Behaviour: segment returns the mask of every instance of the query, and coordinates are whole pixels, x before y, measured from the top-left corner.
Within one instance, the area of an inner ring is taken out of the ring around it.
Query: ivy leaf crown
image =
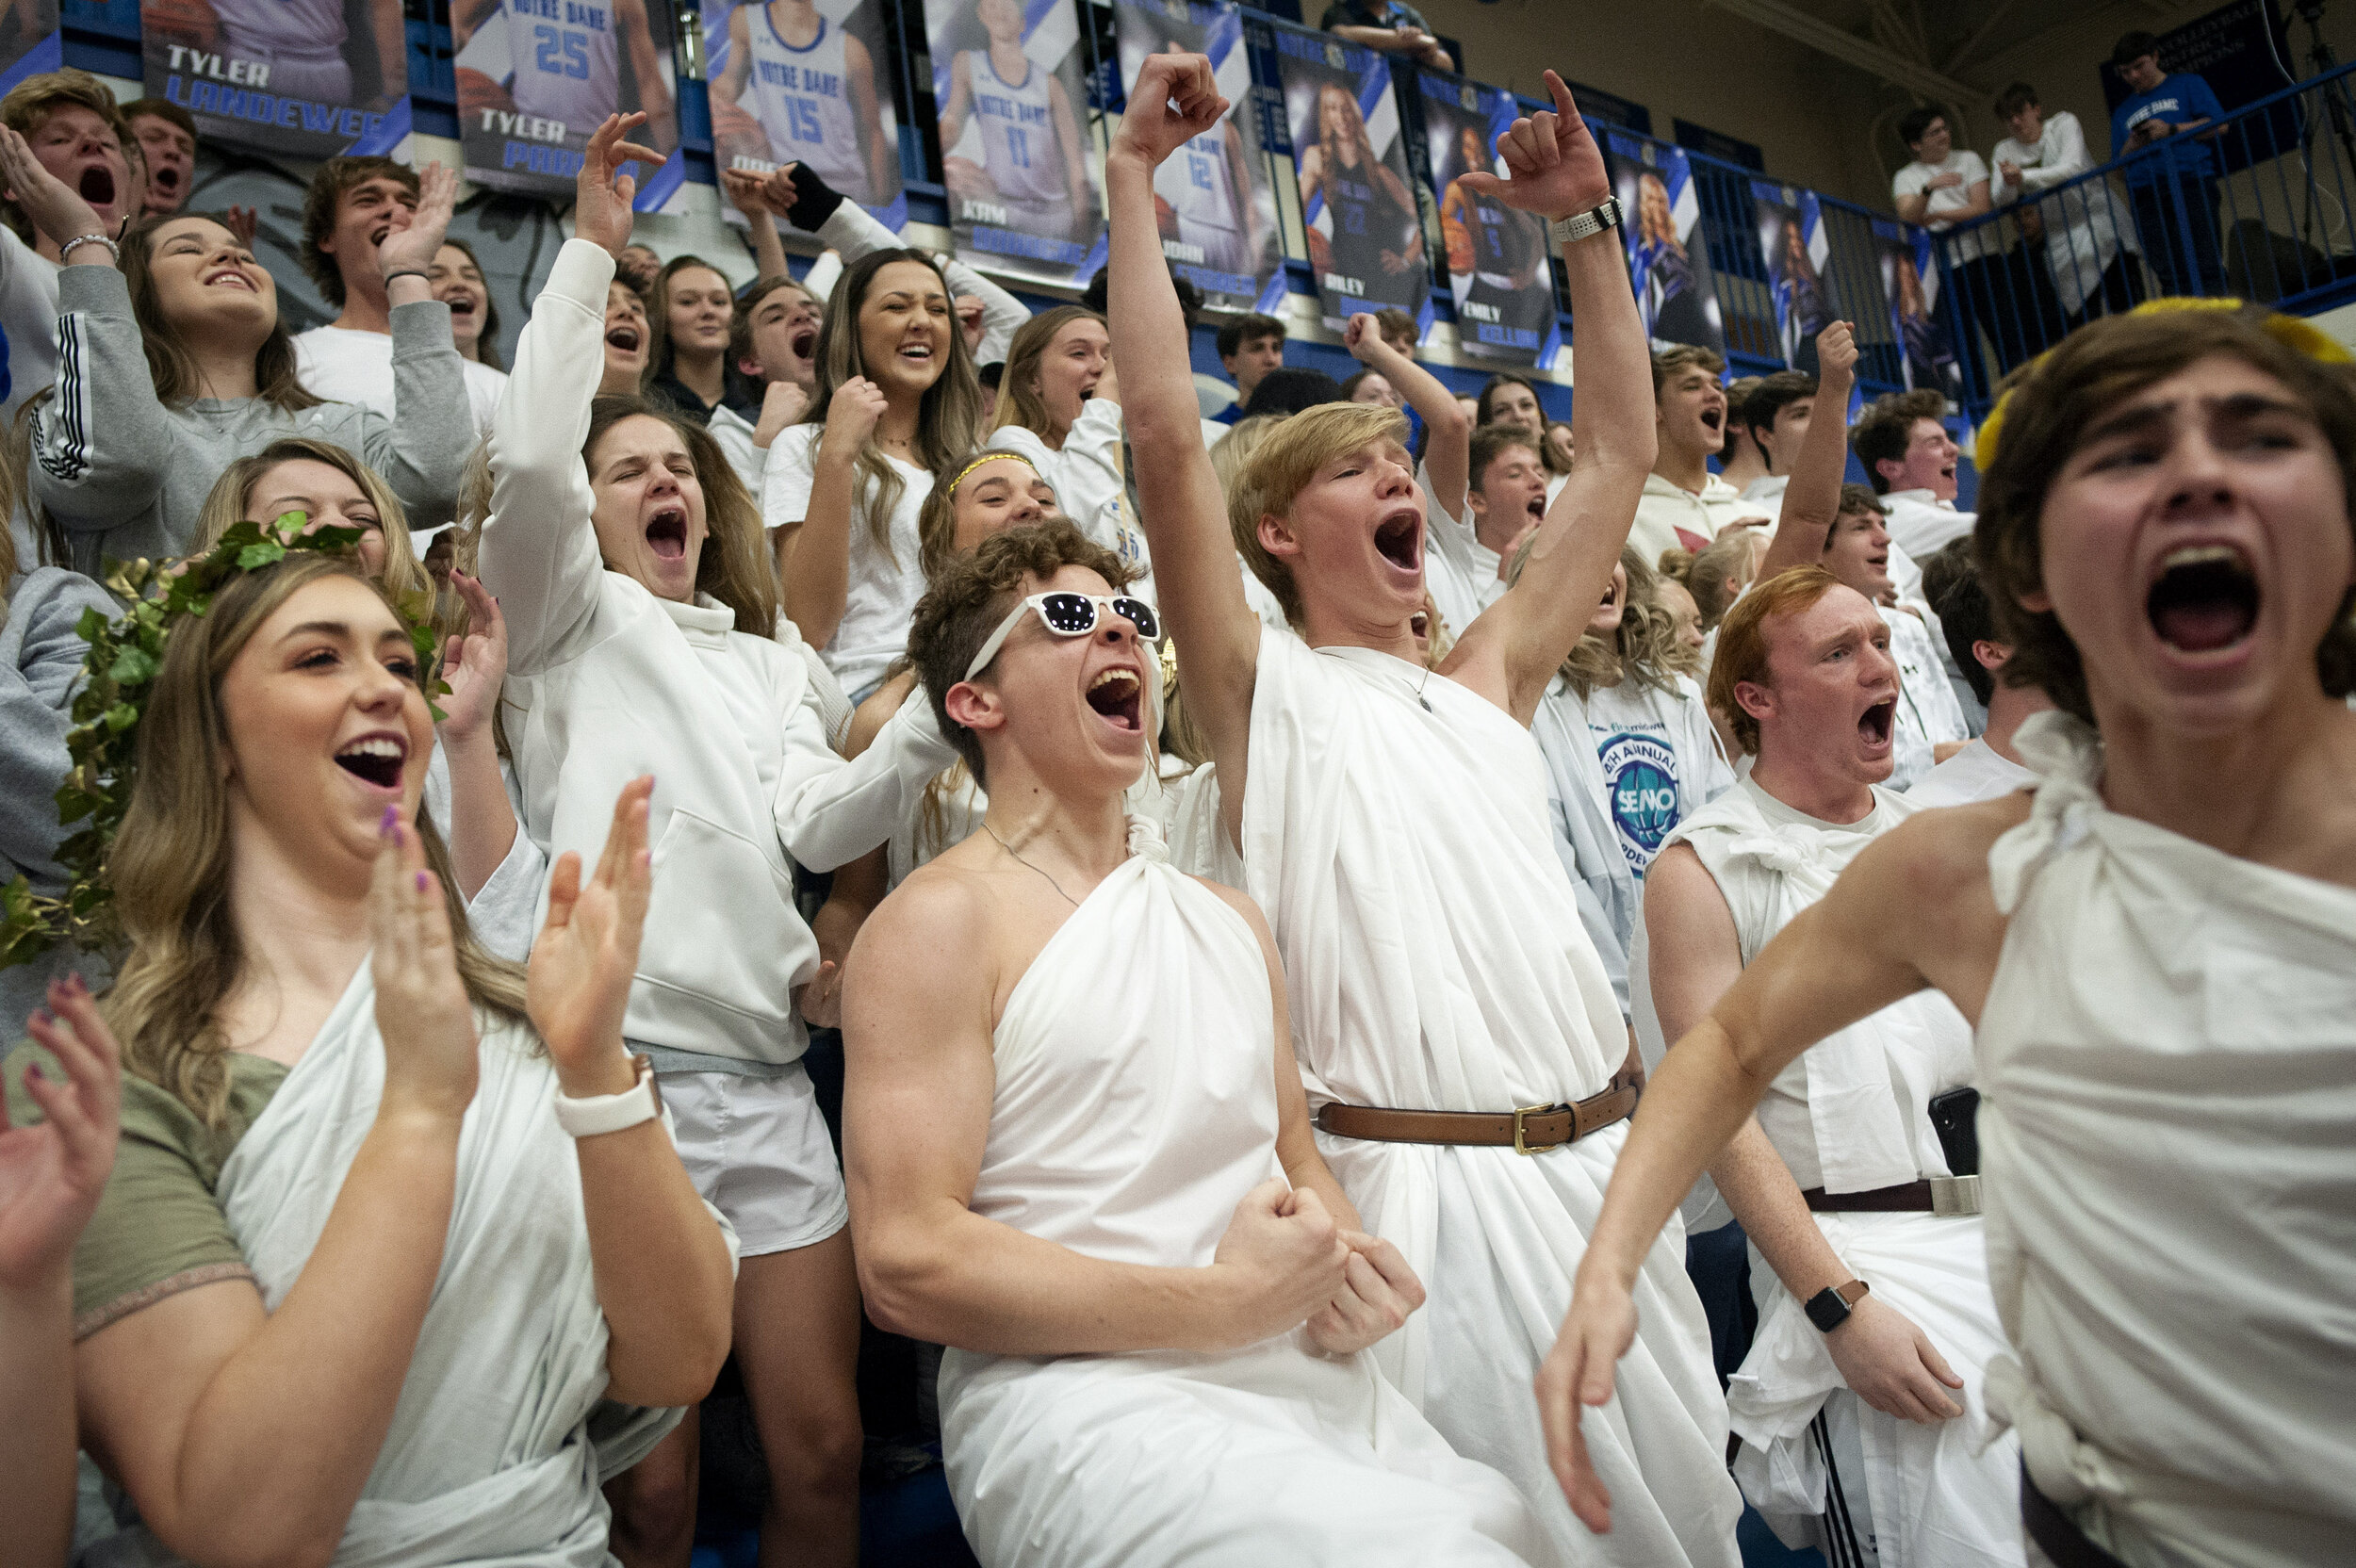
[[[117,620],[87,608],[74,629],[89,645],[67,741],[71,767],[55,795],[61,825],[73,829],[56,854],[68,874],[66,891],[55,899],[38,894],[22,873],[0,890],[0,970],[33,961],[61,943],[82,952],[112,953],[123,944],[106,862],[131,799],[136,777],[139,727],[172,632],[185,618],[205,615],[219,591],[234,577],[275,564],[296,551],[335,555],[355,549],[364,531],[351,527],[310,526],[306,513],[296,509],[267,523],[243,520],[231,526],[209,550],[176,564],[140,560],[109,564],[104,584],[128,610]],[[422,669],[434,669],[437,647],[429,596],[417,595],[396,607]],[[428,685],[428,700],[451,689],[437,678]]]

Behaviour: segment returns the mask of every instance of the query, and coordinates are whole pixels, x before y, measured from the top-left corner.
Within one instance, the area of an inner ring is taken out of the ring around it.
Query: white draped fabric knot
[[[2089,813],[2101,808],[2099,787],[2104,762],[2101,738],[2092,726],[2056,709],[2031,715],[2017,730],[2013,743],[2022,761],[2039,776],[2030,818],[2003,835],[1991,848],[1989,859],[1991,890],[1999,910],[2009,915],[2017,906],[2032,871],[2052,854],[2068,848],[2085,835]]]
[[[1127,852],[1129,856],[1165,863],[1171,858],[1160,825],[1150,818],[1140,815],[1133,815],[1127,818]]]

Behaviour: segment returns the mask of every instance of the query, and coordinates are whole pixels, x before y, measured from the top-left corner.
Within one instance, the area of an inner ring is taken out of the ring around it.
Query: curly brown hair
[[[2094,721],[2082,656],[2053,612],[2027,610],[2022,597],[2043,590],[2041,546],[2049,493],[2091,422],[2104,411],[2198,361],[2218,353],[2237,358],[2276,380],[2312,412],[2341,469],[2343,506],[2356,490],[2356,367],[2314,360],[2266,333],[2263,309],[2183,311],[2107,318],[2079,330],[2053,351],[2015,390],[2003,409],[2002,440],[1981,480],[1972,550],[1993,606],[1999,639],[2012,645],[2006,683],[2041,686],[2058,707],[2090,723]],[[2315,657],[2322,686],[2333,697],[2356,692],[2356,589],[2344,596]]]
[[[911,618],[908,653],[932,706],[941,730],[984,789],[988,782],[978,737],[949,716],[944,704],[947,692],[966,679],[966,669],[1020,596],[1026,577],[1044,581],[1068,565],[1097,572],[1117,593],[1128,586],[1133,575],[1115,553],[1090,541],[1070,520],[1058,517],[1011,528],[982,541],[971,553],[951,559],[918,604]]]

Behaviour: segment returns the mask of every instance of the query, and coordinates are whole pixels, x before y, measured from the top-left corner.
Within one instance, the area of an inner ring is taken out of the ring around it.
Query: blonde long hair
[[[201,508],[197,523],[198,541],[194,553],[207,551],[229,528],[241,521],[273,522],[271,518],[251,518],[246,514],[254,491],[270,472],[286,462],[314,461],[337,469],[354,482],[377,511],[385,547],[382,584],[394,603],[416,603],[414,596],[433,594],[434,584],[412,547],[405,510],[384,481],[364,462],[340,445],[307,437],[290,436],[274,440],[260,451],[233,461],[221,472]]]
[[[269,617],[303,588],[332,577],[350,578],[383,595],[352,556],[304,552],[235,579],[216,595],[206,614],[182,617],[173,628],[138,731],[138,776],[106,867],[129,950],[101,1007],[123,1044],[127,1070],[164,1089],[212,1127],[220,1127],[227,1102],[229,1037],[216,1016],[249,962],[229,901],[228,728],[220,699],[221,683],[235,659]],[[421,810],[417,825],[428,864],[441,879],[462,981],[479,1010],[520,1019],[526,1006],[522,969],[492,956],[474,940],[441,837]]]
[[[1624,546],[1619,562],[1628,580],[1620,625],[1609,641],[1593,630],[1584,633],[1559,668],[1583,701],[1597,687],[1612,687],[1630,679],[1640,685],[1674,694],[1678,669],[1678,644],[1675,618],[1661,601],[1659,577],[1636,546]],[[1509,568],[1508,584],[1518,582],[1537,536],[1533,530],[1516,551]]]

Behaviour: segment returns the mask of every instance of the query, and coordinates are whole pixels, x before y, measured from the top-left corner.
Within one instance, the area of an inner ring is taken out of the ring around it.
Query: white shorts
[[[667,1071],[657,1074],[663,1101],[675,1120],[677,1152],[699,1195],[727,1217],[739,1236],[741,1256],[748,1257],[799,1249],[825,1240],[847,1224],[847,1195],[837,1158],[808,1072],[798,1062],[779,1077],[762,1078],[715,1071]]]

